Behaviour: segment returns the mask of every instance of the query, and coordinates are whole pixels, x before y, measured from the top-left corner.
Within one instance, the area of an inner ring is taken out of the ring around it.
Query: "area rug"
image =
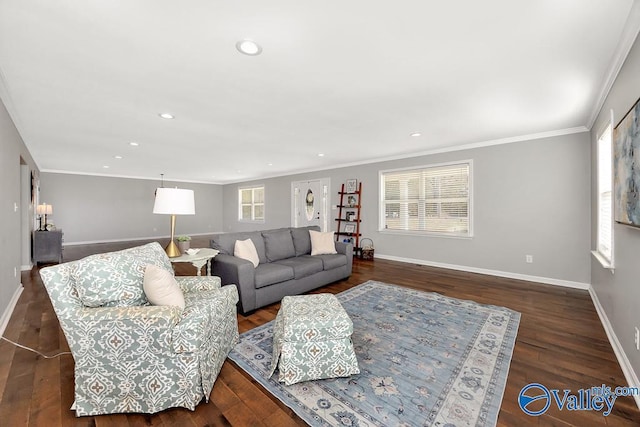
[[[272,349],[273,321],[242,334],[239,342],[229,357],[311,426],[495,426],[503,394],[520,318],[519,313],[506,308],[475,303],[374,281],[369,281],[336,295],[354,323],[353,342],[361,373],[350,377],[306,382],[285,386],[277,381],[277,372],[269,379]]]

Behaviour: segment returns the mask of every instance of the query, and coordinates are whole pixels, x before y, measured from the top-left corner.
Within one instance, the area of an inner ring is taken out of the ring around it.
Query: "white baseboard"
[[[600,302],[594,289],[590,285],[589,292],[599,317],[622,370],[629,387],[640,388],[640,382],[632,366],[623,349],[604,310]],[[640,408],[640,395],[635,395],[634,398],[637,406]]]
[[[530,275],[494,270],[459,265],[436,262],[394,256],[381,254],[374,254],[375,258],[385,259],[390,260],[421,265],[450,269],[469,272],[528,281],[554,285],[584,290],[588,290],[591,284],[585,283]]]
[[[21,283],[16,289],[7,307],[4,312],[0,318],[0,335],[4,335],[4,332],[13,313],[13,311],[24,288]]]
[[[33,265],[31,264],[27,265],[22,265],[21,267],[21,271],[30,271],[33,267]]]

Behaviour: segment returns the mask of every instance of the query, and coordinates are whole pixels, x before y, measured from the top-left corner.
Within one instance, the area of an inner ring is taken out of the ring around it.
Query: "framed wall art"
[[[640,227],[640,123],[640,100],[638,100],[614,129],[613,139],[614,143],[613,151],[614,159],[614,164],[615,222]]]
[[[347,181],[346,179],[345,191],[348,193],[355,193],[357,190],[357,180],[355,179],[348,179]]]

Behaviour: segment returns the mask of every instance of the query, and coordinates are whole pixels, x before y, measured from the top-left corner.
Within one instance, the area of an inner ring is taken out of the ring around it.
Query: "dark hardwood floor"
[[[631,397],[618,397],[611,414],[607,418],[597,411],[574,411],[551,409],[541,417],[530,417],[520,410],[517,401],[521,388],[534,381],[551,388],[578,390],[604,384],[611,387],[627,385],[588,293],[584,291],[509,279],[381,260],[371,261],[355,260],[352,277],[315,291],[337,293],[371,279],[439,293],[452,297],[505,306],[520,312],[522,316],[498,422],[499,426],[640,426],[640,412]],[[170,409],[154,415],[124,414],[77,418],[70,409],[73,399],[73,358],[67,355],[52,359],[46,359],[1,340],[0,345],[0,426],[293,426],[306,425],[293,412],[268,393],[249,376],[229,361],[225,363],[214,387],[209,404],[202,402],[193,412],[185,409]],[[24,289],[5,332],[7,338],[49,354],[69,350],[39,275],[39,268],[21,274]],[[77,259],[89,254],[121,249],[143,242],[65,247],[65,260]],[[274,319],[279,306],[274,304],[245,317],[238,314],[239,330],[243,332]],[[196,269],[189,265],[177,264],[177,274],[194,275]],[[192,240],[192,247],[208,247],[208,237],[200,236]]]

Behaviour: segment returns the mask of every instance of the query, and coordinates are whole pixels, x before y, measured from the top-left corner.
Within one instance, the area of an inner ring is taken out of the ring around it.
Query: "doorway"
[[[324,178],[322,179],[292,182],[292,227],[302,227],[316,225],[320,227],[321,231],[326,232],[328,228],[329,196],[330,178]]]

